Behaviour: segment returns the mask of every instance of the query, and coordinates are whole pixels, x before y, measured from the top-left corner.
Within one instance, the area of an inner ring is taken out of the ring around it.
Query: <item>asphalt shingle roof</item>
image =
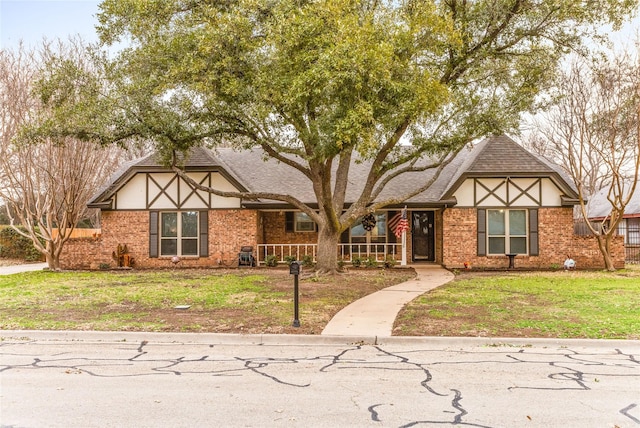
[[[528,152],[507,136],[497,136],[488,138],[470,148],[464,148],[449,165],[445,167],[440,175],[430,187],[421,193],[407,200],[406,204],[442,204],[450,200],[454,190],[467,176],[512,176],[516,175],[545,176],[553,176],[556,181],[571,198],[577,197],[569,180],[560,172],[560,168],[539,157]],[[272,158],[267,158],[261,149],[238,151],[228,148],[220,148],[213,150],[202,148],[194,148],[185,164],[186,169],[209,169],[224,171],[228,177],[251,192],[285,193],[293,196],[307,203],[315,203],[316,199],[311,182],[299,171]],[[154,156],[147,156],[134,163],[124,166],[91,201],[95,204],[106,201],[113,196],[118,187],[126,183],[126,177],[132,175],[137,170],[162,170],[162,166]],[[379,196],[378,201],[407,194],[425,183],[435,175],[435,169],[406,173],[391,180]],[[349,172],[346,203],[355,202],[361,191],[369,170],[369,163],[353,160]],[[260,201],[267,204],[275,201]],[[428,158],[419,162],[429,162]]]
[[[592,219],[601,219],[610,215],[612,207],[607,198],[608,189],[606,188],[595,193],[590,199],[587,205],[588,217]],[[635,191],[630,200],[625,210],[624,217],[640,217],[640,186],[636,186]]]

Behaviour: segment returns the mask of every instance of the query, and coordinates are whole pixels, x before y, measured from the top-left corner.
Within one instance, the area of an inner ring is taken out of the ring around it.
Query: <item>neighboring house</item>
[[[627,262],[640,262],[640,186],[637,186],[635,191],[625,210],[623,217],[617,228],[618,235],[623,237],[625,245],[626,255],[625,257]],[[599,223],[606,222],[610,216],[611,210],[611,204],[607,198],[608,189],[603,189],[598,192],[588,201],[587,208],[588,215],[590,222],[595,222]]]
[[[337,253],[348,262],[353,256],[401,259],[403,251],[408,263],[429,262],[441,264],[448,268],[503,268],[509,265],[507,254],[516,254],[515,268],[547,268],[561,266],[569,255],[576,261],[578,268],[594,268],[604,266],[594,238],[573,234],[573,206],[578,203],[575,189],[559,167],[527,151],[507,136],[490,137],[460,153],[429,189],[399,205],[388,207],[375,214],[375,227],[367,233],[360,220],[343,234]],[[124,166],[88,204],[101,210],[101,236],[95,239],[75,240],[65,248],[61,263],[68,268],[95,268],[106,263],[115,264],[110,255],[120,245],[125,245],[138,268],[168,267],[173,265],[209,267],[235,264],[241,247],[253,246],[259,264],[272,254],[282,261],[288,254],[300,259],[306,254],[314,258],[317,239],[316,225],[304,214],[279,201],[254,201],[219,197],[190,187],[174,173],[160,166],[151,155]],[[258,191],[290,194],[309,204],[317,206],[310,182],[295,170],[272,159],[265,161],[261,150],[237,152],[230,149],[211,150],[198,148],[188,158],[184,169],[199,183],[225,190]],[[406,174],[390,181],[380,198],[404,193],[432,176],[433,171]],[[347,204],[355,200],[366,173],[367,164],[354,162],[349,177]],[[408,213],[409,227],[405,249],[393,232],[398,215],[406,205]],[[620,238],[615,242],[614,259],[618,267],[624,266],[624,247]]]

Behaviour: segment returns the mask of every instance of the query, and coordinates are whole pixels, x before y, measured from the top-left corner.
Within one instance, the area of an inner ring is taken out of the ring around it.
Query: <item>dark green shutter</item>
[[[199,211],[199,229],[200,240],[199,245],[200,243],[199,256],[202,257],[208,257],[209,253],[208,252],[208,211]]]
[[[486,209],[478,209],[477,212],[477,256],[486,256]]]
[[[539,246],[538,223],[538,209],[530,209],[529,212],[529,255],[534,256],[539,256]]]
[[[158,249],[159,241],[158,236],[159,228],[158,224],[159,212],[155,211],[150,211],[149,224],[149,258],[158,258]]]
[[[288,211],[286,212],[285,213],[285,232],[294,232],[295,230],[294,217],[294,212]]]

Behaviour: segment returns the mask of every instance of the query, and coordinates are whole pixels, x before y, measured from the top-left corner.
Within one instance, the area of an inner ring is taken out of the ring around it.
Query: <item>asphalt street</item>
[[[249,336],[190,334],[45,332],[0,332],[0,426],[5,427],[408,427],[418,426],[531,427],[640,427],[640,341],[539,340],[535,339],[384,338],[379,344],[363,338],[292,336]]]

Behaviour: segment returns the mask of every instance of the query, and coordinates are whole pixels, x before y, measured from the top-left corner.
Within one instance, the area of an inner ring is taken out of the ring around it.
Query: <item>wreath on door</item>
[[[362,222],[363,228],[368,232],[372,231],[374,228],[376,224],[376,219],[374,215],[375,214],[369,213],[363,217]]]

